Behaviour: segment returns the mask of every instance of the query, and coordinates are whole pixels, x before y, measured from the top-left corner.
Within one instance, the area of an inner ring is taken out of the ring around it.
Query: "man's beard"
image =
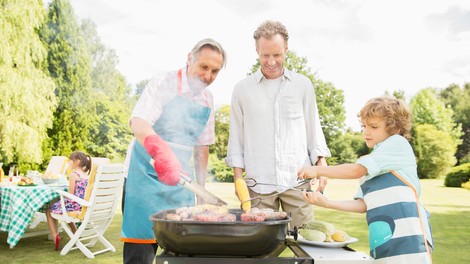
[[[198,78],[196,77],[192,77],[194,78],[189,78],[188,80],[191,91],[195,94],[198,94],[209,85],[207,84]]]

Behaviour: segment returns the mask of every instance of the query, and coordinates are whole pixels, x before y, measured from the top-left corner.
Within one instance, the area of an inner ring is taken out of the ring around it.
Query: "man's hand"
[[[319,182],[318,183],[317,191],[321,193],[323,193],[326,187],[328,178],[322,176],[318,178]],[[320,156],[317,161],[316,164],[316,166],[328,166],[325,157]]]
[[[173,186],[178,184],[180,177],[180,173],[184,173],[184,172],[178,160],[173,152],[169,146],[161,137],[156,134],[152,134],[154,135],[147,136],[144,141],[144,147],[149,154],[154,160],[154,168],[158,175],[158,179],[164,184]]]
[[[321,177],[316,178],[318,179],[318,185],[317,190],[318,192],[323,193],[327,184],[327,182],[328,178],[323,176]]]

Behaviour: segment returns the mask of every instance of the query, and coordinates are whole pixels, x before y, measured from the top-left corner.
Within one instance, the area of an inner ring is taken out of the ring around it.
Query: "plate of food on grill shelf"
[[[346,232],[342,230],[337,229],[333,224],[323,221],[318,220],[314,220],[298,230],[298,235],[297,242],[300,243],[307,244],[315,246],[336,248],[345,247],[351,244],[359,241],[359,239],[352,237]]]

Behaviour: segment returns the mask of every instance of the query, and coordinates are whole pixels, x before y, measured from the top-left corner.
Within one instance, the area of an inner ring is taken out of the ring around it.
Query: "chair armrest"
[[[76,196],[68,192],[66,192],[62,190],[57,190],[57,191],[60,195],[62,201],[62,197],[65,197],[76,202],[82,206],[90,206],[91,204],[90,202]]]

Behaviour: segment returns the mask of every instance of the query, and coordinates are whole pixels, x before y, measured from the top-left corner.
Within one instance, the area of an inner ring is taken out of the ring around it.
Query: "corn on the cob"
[[[334,234],[336,230],[334,225],[330,223],[323,221],[317,220],[313,220],[313,221],[306,224],[304,228],[307,229],[314,230],[318,230],[323,232],[327,235],[331,235],[330,236]]]
[[[311,241],[320,242],[324,242],[327,237],[328,236],[324,233],[318,230],[300,229],[299,230],[299,234],[304,238],[307,240]]]
[[[241,207],[243,211],[248,212],[251,208],[251,201],[246,201],[250,199],[250,196],[248,188],[246,183],[244,179],[240,178],[238,178],[235,182],[235,188],[238,195],[239,200],[242,202]]]
[[[350,236],[344,231],[340,230],[336,230],[334,234],[331,236],[334,241],[339,242],[343,242],[350,239]]]

